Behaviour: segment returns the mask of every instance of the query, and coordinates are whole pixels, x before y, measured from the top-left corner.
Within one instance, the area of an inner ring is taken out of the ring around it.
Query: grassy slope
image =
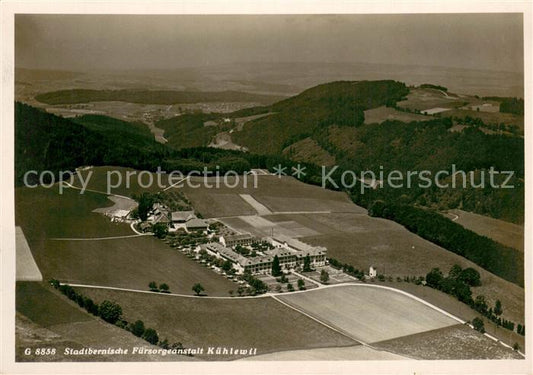
[[[116,348],[121,347],[130,349],[134,346],[151,346],[147,342],[119,328],[104,322],[83,310],[64,296],[46,284],[27,282],[18,282],[16,286],[16,308],[17,312],[16,327],[16,361],[146,361],[161,360],[160,357],[144,355],[108,356],[99,355],[67,356],[63,354],[65,348],[81,349],[85,347],[102,348],[111,347]],[[34,354],[37,348],[55,348],[57,354],[53,356],[38,356],[33,354],[29,356],[24,354],[25,348],[31,348]],[[173,360],[186,360],[188,357],[180,356]]]
[[[59,237],[100,237],[105,236],[128,235],[133,233],[127,224],[112,223],[102,215],[91,211],[97,208],[112,206],[113,202],[104,195],[88,192],[82,195],[79,190],[65,189],[61,196],[58,192],[58,186],[54,185],[51,189],[41,187],[32,189],[24,187],[15,189],[15,222],[22,227],[34,255],[43,249],[44,238]]]
[[[221,346],[245,348],[256,347],[259,354],[282,350],[355,345],[353,341],[286,307],[270,298],[251,299],[211,300],[199,298],[184,298],[168,296],[149,295],[92,289],[80,289],[81,292],[99,302],[105,299],[115,300],[123,307],[126,319],[130,321],[141,319],[148,326],[153,327],[159,332],[161,337],[167,337],[171,342],[180,340],[186,347],[207,346]],[[223,359],[219,357],[203,357],[202,359]]]
[[[512,350],[504,347],[476,331],[464,325],[459,325],[448,327],[404,337],[375,344],[376,347],[392,351],[399,354],[427,360],[451,360],[494,359],[520,359],[524,358]]]

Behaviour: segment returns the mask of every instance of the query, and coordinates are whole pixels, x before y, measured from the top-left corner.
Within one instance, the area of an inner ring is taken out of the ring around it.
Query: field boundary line
[[[65,181],[63,181],[64,184],[71,188],[85,192],[86,191],[101,194],[108,196],[114,196],[125,199],[129,200],[134,201],[132,198],[125,196],[117,194],[104,192],[105,191],[100,191],[91,189],[81,188],[71,184],[69,182]]]
[[[317,318],[303,310],[299,309],[280,299],[275,295],[271,295],[272,298],[278,302],[295,311],[315,321],[329,329],[330,329],[364,346],[372,347],[370,345],[356,338],[340,329],[333,326]]]
[[[152,294],[163,296],[169,296],[190,298],[205,299],[215,299],[238,300],[247,299],[262,298],[266,298],[272,295],[266,294],[251,296],[234,297],[226,296],[202,296],[192,295],[173,293],[164,293],[145,290],[132,289],[116,287],[96,285],[81,284],[77,284],[66,282],[59,281],[64,285],[68,285],[72,287],[87,288],[99,289],[112,290],[137,293]]]
[[[168,190],[180,183],[190,178],[190,176],[188,176],[175,183],[167,187],[162,190],[163,192]]]
[[[311,292],[315,290],[325,289],[333,287],[350,286],[358,286],[379,288],[383,289],[387,289],[407,296],[455,320],[462,324],[467,324],[470,328],[474,329],[473,326],[462,319],[432,304],[412,294],[399,289],[394,288],[386,286],[379,285],[375,285],[363,283],[342,283],[344,284],[325,285],[320,288],[308,290],[302,292]],[[482,334],[491,339],[505,347],[513,349],[513,348],[499,339],[485,332]],[[518,353],[525,358],[525,354],[519,351],[515,351]]]
[[[364,342],[341,329],[336,327],[330,323],[319,319],[306,311],[293,306],[277,297],[277,295],[270,295],[273,299],[297,312],[313,320],[329,329],[330,329],[364,346],[376,351],[380,352],[386,352],[405,357],[409,359],[418,360],[418,358],[402,354],[399,354],[389,350],[375,347],[371,344]]]

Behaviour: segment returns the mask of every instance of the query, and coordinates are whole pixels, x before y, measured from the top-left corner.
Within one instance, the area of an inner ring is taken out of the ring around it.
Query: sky
[[[382,63],[408,65],[437,66],[516,72],[523,73],[523,35],[522,14],[448,14],[368,15],[234,15],[230,16],[134,15],[15,15],[15,65],[20,68],[50,69],[80,71],[93,70],[170,69],[211,66],[233,63],[268,62]]]

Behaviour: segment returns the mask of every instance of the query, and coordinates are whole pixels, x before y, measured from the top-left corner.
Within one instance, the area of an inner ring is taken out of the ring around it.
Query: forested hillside
[[[274,104],[269,109],[273,115],[255,120],[246,124],[242,131],[236,132],[232,137],[237,144],[244,146],[257,153],[278,154],[286,147],[295,142],[310,136],[331,125],[354,128],[362,125],[364,121],[364,110],[385,105],[392,105],[403,98],[408,92],[408,88],[402,83],[394,81],[364,81],[356,82],[343,81],[324,84],[309,89],[296,96]],[[259,110],[264,111],[264,107]]]

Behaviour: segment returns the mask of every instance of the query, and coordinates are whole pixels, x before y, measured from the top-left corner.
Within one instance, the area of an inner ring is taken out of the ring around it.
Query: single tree
[[[292,284],[290,283],[287,284],[287,289],[289,292],[293,292],[294,290],[294,288]]]
[[[482,333],[485,333],[484,324],[483,320],[481,318],[477,317],[472,320],[472,324],[475,330],[476,330]]]
[[[299,290],[304,290],[306,289],[305,285],[305,281],[302,279],[298,279],[297,283]]]
[[[198,297],[204,291],[205,291],[204,287],[199,283],[197,283],[193,285],[192,289],[196,294]]]
[[[312,271],[311,266],[311,260],[309,255],[306,255],[305,259],[304,257],[303,272],[310,272]]]
[[[272,267],[271,271],[273,276],[276,277],[281,275],[282,273],[279,259],[277,255],[275,255],[272,262]]]
[[[496,316],[500,316],[503,313],[501,301],[500,300],[496,300],[494,309],[493,311]]]
[[[146,329],[142,337],[145,340],[154,345],[155,345],[158,343],[159,339],[157,332],[153,329],[151,328],[147,328],[149,329]]]
[[[322,269],[321,272],[320,277],[320,281],[323,283],[327,283],[329,280],[330,279],[329,274],[326,270]]]
[[[121,306],[114,302],[109,301],[105,300],[99,305],[99,316],[104,320],[112,324],[114,324],[120,319],[122,314],[122,310]]]
[[[227,273],[231,271],[232,267],[232,263],[229,260],[225,260],[227,261],[224,261],[221,268]]]
[[[161,292],[166,293],[170,293],[169,286],[165,283],[161,283],[163,284],[160,284],[159,288]]]
[[[149,283],[149,287],[151,291],[155,291],[155,292],[159,291],[157,287],[157,283],[154,281],[153,281]]]
[[[145,327],[143,321],[139,320],[138,320],[134,323],[130,324],[129,330],[136,336],[140,337],[144,334],[145,330]]]

